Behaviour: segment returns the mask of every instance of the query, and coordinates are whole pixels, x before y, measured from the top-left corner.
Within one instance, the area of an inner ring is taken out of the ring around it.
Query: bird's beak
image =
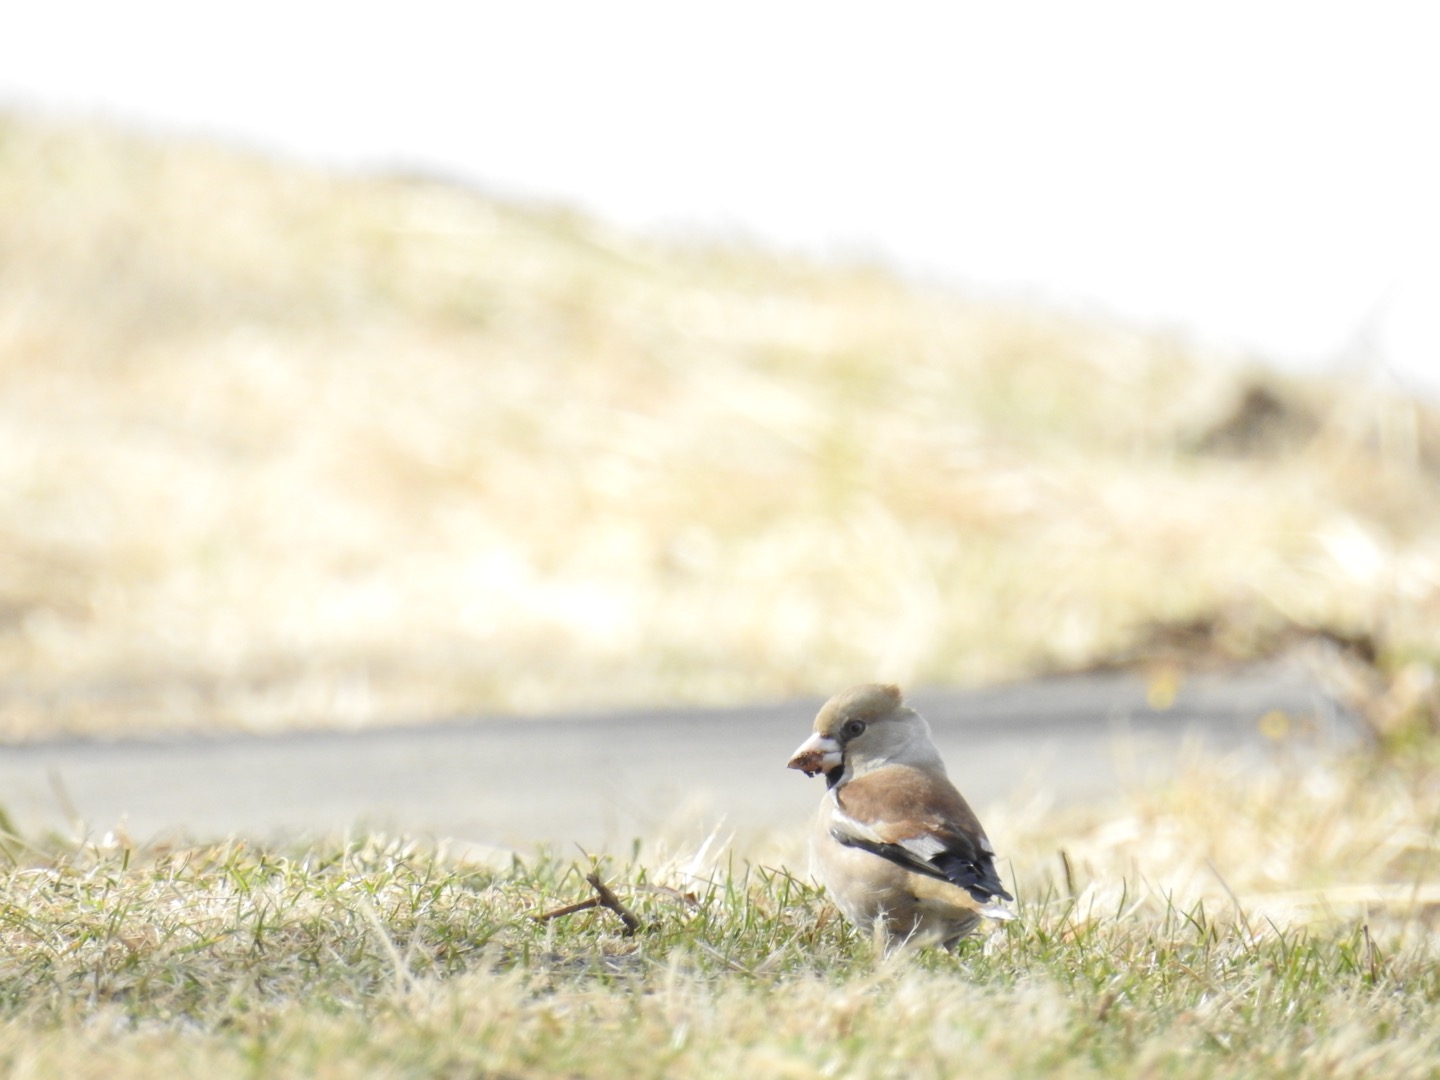
[[[840,745],[833,737],[816,732],[797,748],[788,763],[789,768],[798,769],[812,777],[820,773],[829,771],[840,766],[843,761]]]

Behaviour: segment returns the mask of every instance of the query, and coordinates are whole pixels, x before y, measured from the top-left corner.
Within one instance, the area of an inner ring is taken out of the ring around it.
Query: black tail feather
[[[983,904],[998,899],[1013,901],[1014,897],[1005,890],[994,867],[993,855],[983,852],[973,858],[954,851],[944,851],[927,861],[900,845],[867,840],[847,834],[837,829],[831,829],[831,835],[840,843],[866,851],[886,859],[908,870],[946,881],[966,890],[975,902]]]

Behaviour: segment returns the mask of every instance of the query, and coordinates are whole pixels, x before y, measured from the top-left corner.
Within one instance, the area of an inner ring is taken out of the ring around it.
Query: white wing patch
[[[832,811],[832,830],[875,844],[882,844],[887,842],[880,835],[867,825],[853,818],[842,809],[836,798]]]
[[[932,834],[924,833],[898,841],[888,840],[868,825],[848,815],[836,799],[833,804],[832,815],[832,828],[839,833],[875,844],[893,844],[902,848],[910,854],[925,862],[948,850],[946,843]]]
[[[922,859],[927,861],[947,850],[946,845],[934,836],[926,834],[917,836],[900,841],[900,846]]]

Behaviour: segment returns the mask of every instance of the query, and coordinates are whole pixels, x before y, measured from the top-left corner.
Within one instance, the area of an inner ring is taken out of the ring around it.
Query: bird
[[[1015,917],[1001,902],[1014,900],[996,874],[994,849],[970,806],[949,779],[926,720],[906,703],[898,686],[874,683],[852,687],[831,697],[817,713],[810,737],[797,748],[787,765],[812,777],[823,773],[827,784],[811,839],[816,874],[840,910],[862,931],[882,937],[887,951],[899,945],[940,945],[952,951],[961,939],[974,930],[983,915],[1000,921]]]

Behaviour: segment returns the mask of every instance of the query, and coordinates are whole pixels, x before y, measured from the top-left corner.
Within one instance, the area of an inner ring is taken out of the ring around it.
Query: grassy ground
[[[1213,765],[1100,821],[1008,818],[992,823],[1013,874],[1020,918],[959,949],[886,959],[848,927],[814,888],[782,868],[798,859],[780,843],[773,858],[744,863],[719,848],[600,861],[599,870],[643,925],[634,937],[604,908],[537,922],[532,916],[588,897],[591,863],[543,859],[503,866],[470,866],[408,843],[374,838],[294,850],[258,850],[241,843],[133,851],[121,837],[77,847],[56,841],[4,841],[0,901],[0,1071],[12,1076],[404,1077],[1081,1076],[1440,1076],[1440,776],[1432,767],[1384,768],[1363,761],[1268,777],[1230,775]]]
[[[1440,425],[1434,411],[1366,385],[1282,380],[1204,354],[1170,335],[991,304],[906,284],[873,267],[824,267],[735,245],[666,245],[634,239],[565,212],[509,205],[418,178],[341,178],[212,147],[0,116],[0,579],[0,738],[191,728],[353,725],[457,712],[773,698],[883,677],[908,685],[974,683],[1145,656],[1179,626],[1183,659],[1264,654],[1318,632],[1379,651],[1386,681],[1410,669],[1406,701],[1432,693],[1440,588]]]

